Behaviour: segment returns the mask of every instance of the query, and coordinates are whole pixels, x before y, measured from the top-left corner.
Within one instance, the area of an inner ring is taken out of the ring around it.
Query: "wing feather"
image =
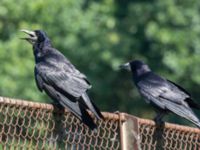
[[[46,69],[42,68],[38,69],[36,67],[36,71],[37,73],[35,77],[36,77],[36,82],[38,86],[39,89],[42,89],[41,80],[47,84],[52,86],[60,90],[64,93],[68,95],[70,95],[76,98],[79,98],[83,94],[89,89],[91,88],[91,86],[88,81],[87,81],[85,76],[82,75],[84,74],[78,74],[74,72],[68,72],[64,70],[59,70],[59,69],[55,71],[51,71],[51,69]],[[47,71],[42,71],[42,70],[46,70]],[[37,71],[38,70],[40,71]]]
[[[137,84],[139,91],[143,91],[140,93],[142,94],[150,100],[154,101],[156,103],[162,103],[162,99],[166,99],[168,101],[172,103],[175,103],[181,105],[186,105],[186,103],[184,100],[190,96],[188,95],[184,92],[179,89],[174,85],[173,85],[166,80],[154,74],[152,74],[150,75],[144,79],[139,81]],[[158,101],[160,102],[157,102]]]

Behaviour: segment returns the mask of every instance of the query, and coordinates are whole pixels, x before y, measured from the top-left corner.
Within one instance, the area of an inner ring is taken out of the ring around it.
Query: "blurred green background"
[[[0,86],[0,95],[3,96],[42,102],[50,102],[50,99],[44,93],[40,93],[36,87],[33,73],[34,65],[34,60],[31,45],[26,42],[19,39],[20,37],[24,37],[24,33],[20,33],[20,29],[41,29],[47,32],[55,48],[59,49],[80,71],[87,75],[94,87],[89,91],[89,95],[102,110],[111,112],[119,110],[125,112],[141,117],[147,118],[151,118],[155,115],[153,109],[142,100],[131,80],[131,75],[127,72],[118,70],[118,65],[126,62],[132,59],[141,59],[147,63],[154,71],[179,84],[192,93],[193,97],[200,103],[200,56],[200,1],[196,0],[102,0],[50,0],[46,1],[40,0],[0,0]],[[188,124],[188,122],[174,115],[171,115],[165,119],[172,122],[184,123]]]

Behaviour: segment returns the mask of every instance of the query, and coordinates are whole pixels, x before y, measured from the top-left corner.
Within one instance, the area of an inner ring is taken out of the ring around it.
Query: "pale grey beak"
[[[20,39],[26,40],[32,44],[36,42],[37,40],[37,36],[34,31],[31,31],[23,29],[19,31],[26,33],[28,35],[30,36],[28,37],[22,38]]]
[[[31,31],[23,29],[21,30],[20,31],[25,33],[31,36],[36,36],[34,31]]]
[[[129,71],[131,71],[130,63],[129,62],[124,64],[123,64],[118,67],[121,69],[125,69]]]

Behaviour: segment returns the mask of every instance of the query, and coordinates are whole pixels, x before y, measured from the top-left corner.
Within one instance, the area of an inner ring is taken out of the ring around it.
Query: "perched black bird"
[[[45,91],[54,101],[56,103],[60,105],[65,108],[69,109],[72,113],[84,123],[91,129],[96,128],[96,125],[86,110],[89,109],[98,119],[102,119],[103,117],[99,109],[95,105],[89,98],[87,94],[87,90],[91,88],[91,85],[84,74],[80,73],[70,62],[63,54],[56,49],[52,47],[51,42],[44,31],[38,30],[32,31],[24,30],[20,30],[29,35],[29,37],[23,38],[29,42],[33,45],[33,51],[35,59],[35,78],[37,86],[40,91]]]
[[[200,127],[200,122],[190,107],[198,109],[200,109],[200,105],[195,103],[191,98],[191,95],[184,89],[178,85],[174,83],[173,82],[159,76],[152,72],[150,68],[144,62],[137,60],[135,60],[120,66],[120,68],[123,68],[128,70],[132,72],[133,80],[139,92],[145,99],[147,103],[149,103],[155,107],[158,111],[156,118],[155,116],[155,120],[157,123],[161,123],[161,120],[164,115],[168,112],[172,112],[192,122],[199,127]]]

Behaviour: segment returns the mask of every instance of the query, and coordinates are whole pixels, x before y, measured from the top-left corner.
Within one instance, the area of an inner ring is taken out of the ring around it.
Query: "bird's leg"
[[[154,119],[155,123],[158,125],[162,126],[164,123],[162,120],[162,119],[165,114],[165,112],[158,112],[155,118]]]
[[[56,107],[60,110],[63,109],[63,106],[59,103],[55,101],[51,103],[52,105]]]

